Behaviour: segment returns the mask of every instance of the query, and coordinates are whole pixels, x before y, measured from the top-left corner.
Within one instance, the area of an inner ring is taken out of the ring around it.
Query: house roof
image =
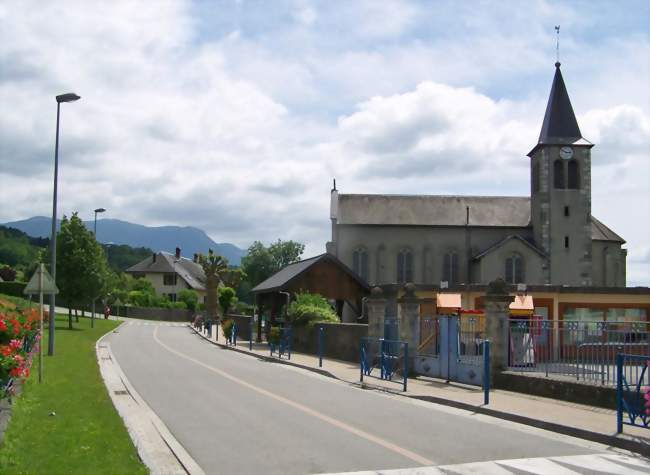
[[[252,289],[251,292],[255,293],[270,292],[278,290],[287,286],[292,281],[317,264],[324,261],[329,261],[334,263],[357,282],[360,286],[367,290],[369,289],[368,284],[359,276],[332,254],[325,253],[320,255],[310,258],[288,265]]]
[[[473,259],[478,260],[504,245],[507,242],[514,239],[518,240],[538,254],[542,257],[546,257],[544,252],[522,237],[518,235],[510,235],[492,245],[473,257]]]
[[[174,255],[162,251],[157,253],[154,261],[153,255],[145,259],[126,270],[127,273],[171,273],[176,272],[192,289],[205,291],[205,287],[204,283],[205,277],[202,267],[190,259],[182,257],[177,261]]]
[[[596,218],[592,216],[591,221],[592,236],[592,240],[605,241],[611,241],[618,242],[624,244],[626,241],[621,237]]]
[[[530,198],[526,197],[445,196],[429,195],[385,195],[339,194],[338,201],[337,224],[389,225],[416,225],[467,226],[467,208],[469,207],[469,226],[526,227],[530,225]]]

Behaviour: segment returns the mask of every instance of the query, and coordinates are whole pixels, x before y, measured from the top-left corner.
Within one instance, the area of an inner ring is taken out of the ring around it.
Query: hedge
[[[26,282],[19,282],[13,281],[11,282],[0,282],[0,293],[3,294],[18,297],[24,298],[25,296],[23,292],[27,284]]]

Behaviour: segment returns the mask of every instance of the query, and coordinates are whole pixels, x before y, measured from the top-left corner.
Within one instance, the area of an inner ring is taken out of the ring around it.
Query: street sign
[[[36,294],[58,294],[59,291],[50,275],[43,265],[39,265],[36,271],[28,283],[23,292],[25,295]],[[41,273],[42,275],[42,281],[41,278]]]

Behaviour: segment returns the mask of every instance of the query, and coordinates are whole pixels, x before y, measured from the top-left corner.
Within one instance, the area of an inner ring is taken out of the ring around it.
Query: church
[[[331,241],[327,243],[327,252],[335,256],[371,285],[406,283],[437,285],[446,282],[449,288],[462,284],[485,284],[499,277],[512,284],[571,286],[626,287],[626,250],[622,248],[625,240],[591,214],[591,150],[594,145],[582,137],[560,69],[558,61],[538,142],[529,153],[531,196],[466,196],[342,194],[334,187],[330,194]]]

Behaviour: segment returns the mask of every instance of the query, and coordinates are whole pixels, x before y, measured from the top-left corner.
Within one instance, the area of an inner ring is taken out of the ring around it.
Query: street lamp
[[[107,210],[103,208],[98,208],[94,210],[94,232],[95,240],[97,240],[97,232],[96,234],[97,226],[97,214],[99,213],[103,213]]]
[[[56,282],[56,233],[57,211],[57,192],[58,170],[59,123],[60,121],[60,105],[61,103],[78,101],[81,97],[73,93],[68,93],[56,96],[57,106],[56,136],[55,145],[54,181],[53,194],[53,206],[51,236],[51,273],[53,281]],[[55,299],[55,295],[52,293],[50,302],[49,327],[48,356],[53,356],[54,352]]]

